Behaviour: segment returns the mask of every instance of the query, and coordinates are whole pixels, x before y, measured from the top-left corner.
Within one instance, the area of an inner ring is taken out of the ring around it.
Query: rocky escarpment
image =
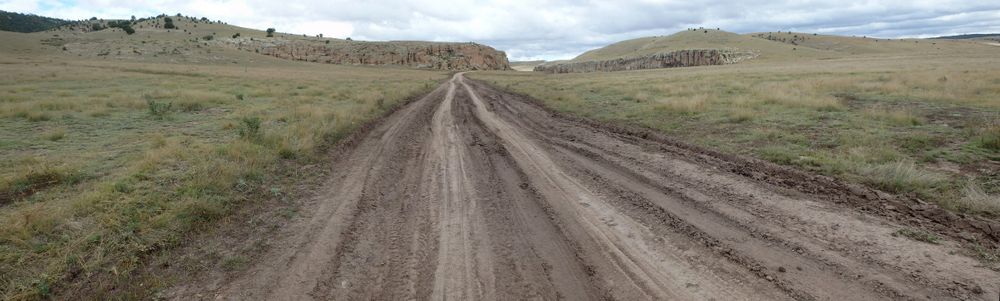
[[[281,38],[225,38],[217,41],[231,47],[286,59],[337,64],[370,65],[395,65],[446,70],[506,70],[510,69],[506,54],[491,47],[474,43],[450,43],[401,41],[379,42],[309,39],[296,40]]]
[[[563,63],[542,65],[535,67],[534,71],[554,73],[602,72],[648,69],[698,66],[732,64],[758,57],[758,52],[732,49],[692,49],[661,53],[644,56],[620,58],[600,61],[568,62]]]

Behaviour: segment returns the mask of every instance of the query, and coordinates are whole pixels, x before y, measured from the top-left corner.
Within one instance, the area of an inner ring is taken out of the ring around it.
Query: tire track
[[[568,300],[756,300],[989,299],[997,293],[988,281],[1000,275],[955,252],[956,243],[933,246],[888,235],[900,226],[890,221],[826,202],[821,195],[807,194],[762,183],[719,167],[730,163],[664,143],[616,133],[588,124],[555,116],[522,97],[506,93],[458,75],[423,98],[392,114],[337,160],[329,184],[304,206],[308,214],[283,230],[274,247],[247,271],[218,282],[221,286],[188,288],[203,298],[270,300],[356,299]],[[193,299],[192,294],[176,293],[175,299]]]

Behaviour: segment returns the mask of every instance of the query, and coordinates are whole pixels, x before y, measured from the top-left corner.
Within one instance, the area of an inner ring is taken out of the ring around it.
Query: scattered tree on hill
[[[165,22],[164,27],[166,29],[173,29],[177,28],[173,23],[173,19],[169,17],[166,17],[164,21]]]
[[[28,14],[0,11],[0,30],[4,31],[23,32],[23,33],[44,31],[69,24],[76,24],[77,22]]]
[[[233,35],[232,38],[238,38],[240,37],[240,33],[237,33]]]
[[[132,23],[129,21],[122,20],[120,21],[109,21],[108,23],[108,27],[115,28],[120,28],[128,34],[130,35],[135,33],[135,31],[131,26]]]
[[[347,41],[353,41],[351,37],[347,37],[346,40]]]
[[[273,28],[269,28],[265,31],[267,32],[267,37],[273,37],[273,35],[276,30]]]
[[[94,31],[98,31],[103,29],[102,25],[98,23],[94,23],[93,25],[92,23],[91,29]]]

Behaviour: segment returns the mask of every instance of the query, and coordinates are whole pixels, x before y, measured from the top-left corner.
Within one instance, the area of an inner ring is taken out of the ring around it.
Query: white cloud
[[[253,28],[276,27],[279,31],[313,35],[321,33],[329,37],[352,37],[356,39],[393,40],[475,41],[505,50],[512,59],[549,59],[570,58],[586,50],[624,39],[653,35],[664,35],[691,27],[721,28],[740,33],[781,30],[884,37],[919,37],[951,34],[1000,31],[1000,3],[993,1],[959,0],[758,0],[734,1],[680,0],[582,1],[554,0],[496,0],[482,1],[460,0],[437,1],[427,0],[348,1],[344,0],[323,1],[319,0],[280,1],[250,0],[138,1],[86,0],[0,0],[0,9],[64,18],[81,19],[97,16],[103,18],[121,18],[177,13],[225,21],[231,24]]]

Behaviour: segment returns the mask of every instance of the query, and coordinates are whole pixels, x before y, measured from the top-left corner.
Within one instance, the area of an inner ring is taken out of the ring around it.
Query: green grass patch
[[[154,254],[163,254],[247,203],[274,198],[297,173],[289,172],[307,164],[319,164],[325,150],[360,124],[380,114],[409,95],[425,92],[447,77],[446,73],[388,68],[366,68],[313,64],[250,65],[251,73],[243,66],[122,63],[109,61],[84,64],[73,62],[4,65],[6,77],[0,78],[0,91],[18,91],[12,102],[0,102],[0,142],[0,231],[0,299],[34,300],[60,296],[67,288],[85,283],[98,294],[128,291],[139,299],[149,299],[157,287],[141,286],[131,281]],[[246,260],[235,256],[219,264],[236,269]],[[298,86],[311,87],[304,93],[296,93]],[[104,299],[94,296],[73,296],[85,299]],[[233,94],[246,95],[241,101]],[[74,162],[73,167],[59,162]],[[47,76],[56,71],[58,78]]]
[[[914,240],[932,244],[940,244],[941,238],[937,235],[933,233],[920,229],[903,228],[897,231],[892,234],[894,236],[900,236],[909,238]]]

